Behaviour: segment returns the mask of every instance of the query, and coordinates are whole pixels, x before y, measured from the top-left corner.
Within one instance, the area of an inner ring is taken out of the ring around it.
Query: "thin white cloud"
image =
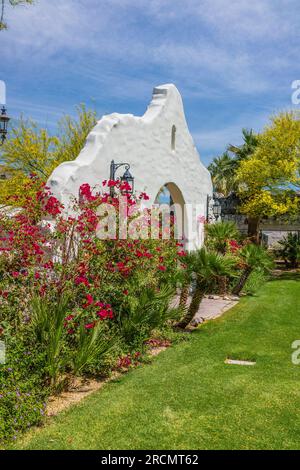
[[[300,14],[299,0],[202,0],[36,0],[34,6],[6,11],[10,30],[1,33],[1,61],[7,65],[7,69],[15,67],[20,75],[25,71],[30,78],[31,69],[49,71],[49,74],[62,70],[67,74],[74,73],[74,79],[68,75],[68,88],[75,93],[72,99],[79,101],[98,92],[96,99],[103,96],[112,98],[115,102],[132,101],[146,102],[153,86],[165,81],[179,83],[185,98],[201,104],[201,99],[209,99],[216,104],[216,100],[225,101],[225,97],[234,99],[273,95],[275,104],[278,92],[289,98],[291,81],[298,79],[298,46]],[[236,120],[232,118],[226,128],[201,130],[195,134],[200,149],[214,150],[235,139],[244,125],[243,118]],[[48,106],[49,97],[42,103],[22,103],[27,90],[22,86],[11,105],[15,108],[30,110],[41,121],[45,114],[52,122],[66,104]],[[267,114],[260,107],[255,116],[256,122],[262,122]],[[246,115],[250,126],[255,127],[255,121]],[[55,76],[49,76],[49,84],[59,79]]]
[[[262,113],[244,114],[242,112],[240,116],[228,125],[224,125],[220,128],[216,127],[212,129],[204,126],[200,130],[193,132],[193,137],[201,155],[202,149],[214,156],[225,151],[227,146],[230,144],[239,145],[242,143],[242,129],[245,128],[252,129],[256,132],[260,132],[269,121],[270,113],[265,111],[260,112]]]

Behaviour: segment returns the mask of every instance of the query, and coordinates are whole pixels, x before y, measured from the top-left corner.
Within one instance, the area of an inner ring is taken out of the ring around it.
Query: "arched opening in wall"
[[[182,193],[179,188],[175,183],[169,182],[162,186],[159,191],[157,195],[155,200],[155,204],[157,204],[164,208],[164,210],[160,213],[163,214],[169,205],[169,213],[172,219],[174,216],[174,228],[172,231],[172,239],[173,237],[180,241],[184,240],[187,229],[187,219],[185,211],[185,202]]]
[[[171,139],[171,147],[172,151],[175,151],[176,149],[176,134],[177,130],[175,125],[172,126]]]

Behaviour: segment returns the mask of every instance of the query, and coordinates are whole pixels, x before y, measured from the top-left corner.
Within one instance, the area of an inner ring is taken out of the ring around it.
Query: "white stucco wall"
[[[176,203],[176,191],[178,187],[186,204],[193,204],[196,211],[193,218],[206,215],[207,194],[212,195],[212,185],[209,172],[202,163],[187,126],[181,97],[176,87],[172,83],[154,88],[153,98],[145,114],[141,117],[115,113],[103,117],[89,135],[85,146],[75,161],[63,163],[55,169],[48,182],[53,194],[67,206],[71,195],[78,195],[80,184],[87,183],[94,186],[109,178],[110,162],[128,162],[131,166],[131,172],[135,179],[135,189],[147,192],[150,197],[149,204],[153,203],[161,187],[169,183]],[[187,248],[191,249],[201,245],[203,237],[203,233],[192,234],[191,229],[192,217],[188,214],[188,228],[185,234]],[[176,143],[174,151],[171,144],[172,129],[176,125]]]

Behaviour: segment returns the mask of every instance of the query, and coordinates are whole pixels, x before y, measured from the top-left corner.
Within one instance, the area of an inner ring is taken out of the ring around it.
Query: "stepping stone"
[[[225,362],[225,364],[235,365],[252,366],[256,365],[256,362],[240,360],[226,359]]]

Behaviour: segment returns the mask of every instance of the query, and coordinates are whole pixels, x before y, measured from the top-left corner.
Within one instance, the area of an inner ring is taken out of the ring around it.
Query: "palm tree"
[[[234,171],[235,173],[241,162],[251,156],[255,151],[259,143],[259,139],[258,135],[253,132],[253,129],[248,130],[246,129],[242,129],[243,140],[243,144],[240,146],[228,145],[228,151],[234,155],[235,166]],[[252,217],[248,217],[248,237],[252,238],[253,242],[258,243],[259,218]]]
[[[233,175],[235,163],[234,159],[230,156],[228,152],[224,152],[220,157],[215,157],[211,163],[208,168],[211,174],[215,192],[222,193],[225,197],[235,190],[235,181]]]
[[[189,293],[191,282],[193,272],[194,260],[194,253],[187,253],[186,257],[185,258],[185,269],[180,272],[180,276],[179,281],[181,285],[181,290],[179,302],[179,307],[184,313],[185,311],[189,295]]]
[[[254,133],[253,129],[247,130],[249,129],[242,128],[243,143],[241,146],[229,145],[227,151],[233,154],[233,158],[235,165],[235,170],[237,169],[240,163],[254,153],[259,141],[258,136]]]
[[[230,192],[234,192],[238,191],[238,183],[236,179],[236,173],[242,161],[251,156],[255,151],[259,143],[259,139],[258,135],[254,133],[253,129],[248,130],[244,128],[242,131],[242,135],[243,141],[242,145],[238,146],[230,144],[227,148],[227,151],[220,157],[215,158],[212,163],[208,168],[212,175],[212,179],[215,187],[215,191],[220,192],[227,196]],[[252,238],[256,243],[258,238],[259,218],[248,217],[248,236]]]
[[[233,144],[228,145],[227,150],[220,156],[214,158],[208,168],[211,173],[215,191],[221,193],[225,196],[228,196],[232,192],[237,191],[238,187],[235,174],[241,162],[242,161],[254,153],[259,141],[258,137],[252,130],[242,129],[243,144],[239,146],[231,145]]]
[[[179,308],[183,310],[187,307],[186,306],[189,294],[190,279],[188,276],[187,278],[182,284],[182,285],[179,302]]]
[[[213,224],[206,225],[206,229],[207,245],[211,248],[222,254],[225,254],[228,240],[231,240],[239,238],[239,232],[237,227],[235,223],[230,221],[223,222],[217,222]]]
[[[267,272],[269,272],[273,265],[273,262],[270,256],[266,250],[260,246],[251,243],[244,246],[244,247],[240,252],[240,256],[242,260],[243,266],[242,274],[241,275],[236,286],[234,288],[232,292],[235,295],[239,295],[246,283],[250,275],[254,270],[259,268]]]
[[[191,303],[182,320],[176,326],[183,329],[189,325],[198,311],[201,301],[206,293],[213,287],[215,283],[219,281],[221,277],[228,276],[231,274],[235,262],[229,257],[223,256],[214,252],[208,252],[206,248],[202,248],[197,251],[189,255],[189,270],[194,273],[196,284]]]

